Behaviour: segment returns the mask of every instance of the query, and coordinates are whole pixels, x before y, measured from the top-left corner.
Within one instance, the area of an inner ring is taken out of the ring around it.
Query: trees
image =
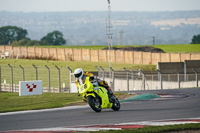
[[[193,36],[191,44],[200,44],[200,34],[196,35]]]
[[[20,27],[14,26],[2,26],[4,27],[0,27],[0,45],[9,45],[14,41],[18,41],[22,39],[27,38],[26,35],[27,37],[28,33],[27,30],[24,29]]]
[[[66,43],[66,41],[63,37],[63,36],[62,32],[58,31],[54,31],[50,33],[49,33],[40,40],[42,41],[32,40],[26,36],[28,35],[28,33],[26,29],[23,29],[19,27],[15,26],[2,26],[4,27],[0,27],[0,45],[4,45],[21,46],[26,46],[43,45],[62,45]]]
[[[50,33],[49,33],[40,40],[44,43],[41,44],[55,45],[62,45],[66,43],[66,41],[63,37],[63,36],[62,32],[58,31],[54,31]]]
[[[13,46],[37,46],[41,45],[41,42],[36,40],[24,39],[22,39],[18,41],[14,41],[10,44]]]

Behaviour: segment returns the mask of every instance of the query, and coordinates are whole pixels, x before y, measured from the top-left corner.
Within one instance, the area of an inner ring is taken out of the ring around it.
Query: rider
[[[107,82],[99,79],[99,78],[91,73],[87,72],[83,72],[82,68],[77,68],[76,70],[75,68],[74,75],[76,79],[76,85],[78,88],[78,84],[82,85],[84,80],[87,78],[85,77],[90,77],[90,82],[93,84],[95,84],[95,81],[97,81],[98,85],[104,87],[107,91],[110,101],[113,101],[114,99],[114,95],[110,87],[109,87]]]

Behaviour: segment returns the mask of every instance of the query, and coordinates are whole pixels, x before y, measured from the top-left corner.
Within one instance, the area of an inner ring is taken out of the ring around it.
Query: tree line
[[[66,40],[63,37],[63,36],[62,32],[56,30],[47,34],[46,36],[42,37],[40,41],[36,40],[32,40],[28,37],[28,33],[27,30],[20,27],[14,26],[2,26],[4,27],[0,27],[0,45],[4,45],[19,46],[30,46],[47,45],[62,45],[66,44]],[[200,44],[200,34],[196,35],[195,34],[191,40],[191,44]]]
[[[152,44],[152,37],[155,36],[155,44],[188,44],[191,42],[191,38],[195,35],[200,34],[200,23],[196,21],[200,16],[200,10],[195,11],[182,11],[142,12],[135,11],[123,12],[113,11],[111,17],[112,25],[113,41],[113,45],[118,45],[122,44],[127,45],[148,45]],[[106,23],[107,11],[98,11],[62,12],[38,12],[40,13],[32,12],[25,13],[23,12],[12,12],[0,11],[0,26],[10,25],[22,27],[27,29],[29,37],[33,40],[39,40],[46,34],[55,30],[62,31],[64,37],[67,41],[67,45],[107,45],[106,28]],[[177,22],[180,24],[173,27],[173,24],[167,23],[164,25],[157,25],[153,22],[166,21],[171,20],[173,22]],[[195,24],[191,23],[193,18],[195,18]]]
[[[200,44],[200,34],[196,35],[194,35],[192,39],[191,44]]]
[[[27,30],[20,27],[14,26],[2,26],[4,27],[0,27],[0,45],[4,45],[21,46],[29,46],[46,45],[62,45],[66,44],[66,40],[63,37],[63,36],[62,32],[56,30],[49,33],[43,37],[42,37],[40,41],[36,40],[32,40],[28,37],[28,33]]]

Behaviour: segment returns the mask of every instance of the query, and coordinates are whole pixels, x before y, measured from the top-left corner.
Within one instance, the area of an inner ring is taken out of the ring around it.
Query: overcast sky
[[[108,4],[107,0],[0,0],[0,11],[14,11],[33,12],[37,12],[68,11],[106,11],[108,6]],[[200,0],[110,0],[111,2],[111,7],[112,11],[170,11],[189,10],[200,10]]]

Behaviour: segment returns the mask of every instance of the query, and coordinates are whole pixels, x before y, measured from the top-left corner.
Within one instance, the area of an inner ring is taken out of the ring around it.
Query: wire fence
[[[154,90],[171,89],[180,88],[199,87],[199,82],[200,77],[199,72],[195,71],[192,73],[186,75],[182,73],[168,74],[163,74],[158,71],[150,72],[145,72],[141,70],[137,71],[130,71],[124,68],[124,71],[116,71],[111,68],[107,69],[100,66],[101,67],[96,67],[98,71],[97,76],[101,79],[107,81],[111,87],[113,91],[126,91],[149,90]],[[69,67],[46,66],[24,65],[17,66],[8,64],[9,65],[0,65],[0,91],[19,92],[19,81],[29,81],[42,80],[43,86],[43,92],[58,92],[58,93],[74,91],[75,93],[77,90],[75,84],[75,80],[72,71]]]
[[[53,66],[49,67],[49,66],[38,67],[34,65],[23,66],[23,65],[16,66],[12,66],[8,64],[9,65],[1,65],[0,68],[0,83],[1,81],[0,90],[1,91],[18,92],[19,90],[19,81],[29,81],[42,80],[43,86],[43,91],[46,92],[67,92],[69,91],[70,83],[69,76],[70,72],[69,69],[65,68],[60,68],[56,66],[52,67]]]

